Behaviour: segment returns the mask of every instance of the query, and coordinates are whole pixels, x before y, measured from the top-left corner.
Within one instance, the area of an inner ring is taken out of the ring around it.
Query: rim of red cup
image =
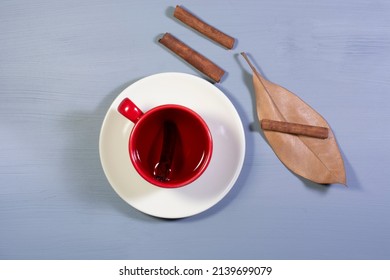
[[[135,122],[130,135],[129,140],[128,150],[132,164],[138,173],[144,179],[150,183],[156,186],[164,188],[178,188],[183,187],[193,182],[201,176],[207,168],[210,162],[212,156],[213,150],[213,144],[212,135],[210,130],[207,124],[201,116],[193,110],[185,106],[176,104],[165,104],[154,107],[143,113],[143,115]],[[138,164],[137,157],[135,151],[132,151],[130,147],[134,145],[135,138],[131,136],[140,124],[141,126],[144,118],[153,113],[160,110],[165,108],[174,109],[178,109],[189,113],[196,118],[198,122],[202,125],[203,129],[207,132],[208,143],[208,147],[207,152],[201,166],[194,175],[186,180],[181,180],[177,182],[169,182],[159,181],[155,179],[147,172],[142,169]]]

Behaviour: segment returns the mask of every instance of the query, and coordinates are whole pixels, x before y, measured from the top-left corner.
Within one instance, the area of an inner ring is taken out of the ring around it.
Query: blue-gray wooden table
[[[384,0],[208,1],[131,1],[119,0],[53,1],[1,0],[0,5],[0,259],[390,259],[390,184],[389,180],[390,152],[390,1]],[[122,90],[138,79],[160,72],[181,72],[204,76],[158,44],[157,40],[164,32],[170,32],[221,66],[227,73],[218,86],[236,107],[245,129],[246,149],[245,161],[240,177],[229,194],[214,207],[198,215],[186,219],[168,220],[151,217],[129,206],[112,189],[105,176],[99,159],[98,142],[102,121],[111,103]],[[242,50],[248,52],[258,68],[268,79],[285,87],[298,95],[328,120],[338,141],[345,162],[348,188],[337,184],[328,186],[314,184],[291,173],[277,158],[260,132],[255,113],[250,69],[239,55]],[[206,21],[238,39],[234,50],[226,50],[179,23],[171,15],[176,4],[180,4]]]

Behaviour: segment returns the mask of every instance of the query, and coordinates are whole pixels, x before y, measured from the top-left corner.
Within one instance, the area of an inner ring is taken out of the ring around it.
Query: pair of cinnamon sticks
[[[179,40],[169,33],[165,33],[159,42],[207,76],[216,82],[219,82],[225,73],[225,71],[209,59]],[[232,49],[235,43],[235,39],[210,25],[178,5],[174,11],[174,17],[207,37],[215,42],[228,49]]]

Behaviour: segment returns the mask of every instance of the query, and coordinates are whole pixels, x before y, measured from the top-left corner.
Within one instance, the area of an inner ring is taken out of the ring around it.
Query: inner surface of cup
[[[186,107],[179,105],[163,105],[154,108],[145,113],[135,125],[130,136],[129,145],[129,151],[131,160],[135,168],[142,177],[151,183],[160,187],[171,188],[181,187],[190,183],[199,177],[205,170],[210,160],[212,153],[212,137],[207,125],[201,117],[193,111]],[[167,167],[169,171],[163,172]]]

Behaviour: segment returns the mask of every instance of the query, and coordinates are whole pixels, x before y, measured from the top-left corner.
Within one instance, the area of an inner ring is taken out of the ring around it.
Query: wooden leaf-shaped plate
[[[262,76],[258,72],[250,62],[244,52],[242,54],[249,64],[253,72],[253,82],[256,100],[256,106],[259,121],[266,119],[325,127],[329,129],[328,138],[324,139],[320,139],[311,137],[264,130],[264,134],[269,144],[279,159],[293,172],[316,183],[325,184],[340,183],[346,185],[346,178],[343,160],[338,147],[334,134],[325,119],[317,112],[296,95],[284,88],[267,80]]]

